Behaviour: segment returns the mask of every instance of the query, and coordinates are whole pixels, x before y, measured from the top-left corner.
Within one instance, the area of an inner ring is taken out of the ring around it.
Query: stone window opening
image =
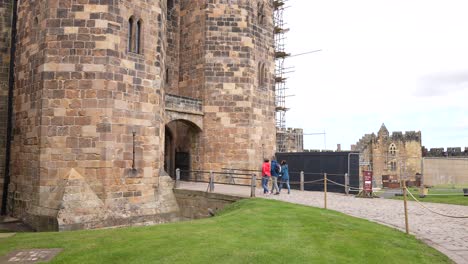
[[[168,85],[170,81],[169,80],[169,73],[170,73],[168,68],[166,69],[165,80],[165,84]]]
[[[134,18],[133,16],[129,18],[128,23],[128,44],[127,42],[128,47],[127,48],[128,52],[133,52],[134,34]]]
[[[127,42],[128,47],[127,48],[128,52],[139,54],[142,54],[143,47],[142,46],[143,40],[142,42],[143,34],[142,36],[143,26],[143,20],[141,19],[140,18],[137,22],[134,16],[131,16],[128,21],[128,44]]]
[[[135,45],[135,53],[140,54],[142,53],[142,34],[143,22],[140,18],[140,21],[139,19],[136,26]]]
[[[265,64],[261,62],[260,62],[258,66],[258,85],[260,89],[266,88],[265,87],[266,81],[266,77]]]
[[[390,164],[390,170],[392,171],[396,171],[397,169],[397,165],[396,161],[391,161]]]
[[[263,25],[265,20],[264,3],[260,3],[260,1],[257,6],[257,22],[261,25]]]
[[[397,149],[395,145],[395,144],[392,143],[389,148],[389,151],[390,155],[395,156],[396,154]]]

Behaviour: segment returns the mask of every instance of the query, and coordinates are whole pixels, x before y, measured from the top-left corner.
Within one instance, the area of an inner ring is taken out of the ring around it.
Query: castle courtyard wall
[[[427,157],[423,159],[424,172],[423,173],[423,184],[428,186],[443,185],[464,185],[468,184],[468,158],[445,158]]]

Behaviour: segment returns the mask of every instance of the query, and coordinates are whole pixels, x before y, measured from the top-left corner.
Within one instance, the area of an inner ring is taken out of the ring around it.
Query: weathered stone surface
[[[468,183],[468,158],[437,158],[433,157],[427,158],[427,157],[423,159],[424,174],[423,177],[423,181],[424,185],[432,186],[437,185],[444,185],[448,184],[459,185],[463,185]]]
[[[45,1],[20,1],[16,54],[11,175],[8,199],[10,213],[40,230],[51,229],[67,230],[166,221],[179,213],[170,190],[171,180],[164,172],[164,168],[173,177],[176,166],[194,170],[219,170],[224,167],[258,169],[264,156],[271,156],[275,151],[275,134],[273,77],[274,63],[272,8],[271,1],[197,1],[186,0],[114,1]],[[256,71],[260,61],[267,69],[266,86],[259,87]],[[264,2],[266,19],[261,24],[257,18],[258,2]]]
[[[226,206],[243,198],[238,196],[227,195],[216,193],[211,193],[200,191],[177,189],[173,191],[174,193],[180,208],[180,212],[182,219],[196,219],[205,218],[210,216],[218,211],[222,209]]]
[[[303,129],[295,128],[289,128],[285,129],[277,129],[277,148],[278,146],[277,152],[302,152],[304,151],[303,142],[304,132],[303,134]]]
[[[403,134],[402,132],[393,132],[391,136],[385,125],[382,125],[377,135],[373,134],[365,135],[352,149],[361,152],[361,162],[367,162],[368,165],[360,166],[360,174],[364,170],[372,170],[375,182],[378,187],[382,187],[382,177],[387,176],[398,185],[398,180],[408,180],[415,181],[417,175],[420,175],[422,171],[422,157],[421,132],[410,131]]]

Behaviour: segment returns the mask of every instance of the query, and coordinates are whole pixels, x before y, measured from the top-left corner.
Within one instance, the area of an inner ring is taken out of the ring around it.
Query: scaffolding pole
[[[286,0],[275,0],[273,3],[275,9],[274,14],[274,25],[275,57],[275,107],[276,112],[275,116],[276,124],[277,152],[286,152],[286,139],[287,135],[285,118],[287,109],[285,100],[287,87],[286,86],[285,59],[291,55],[287,53],[285,49],[285,43],[286,39],[285,34],[289,31],[285,26],[283,16]]]

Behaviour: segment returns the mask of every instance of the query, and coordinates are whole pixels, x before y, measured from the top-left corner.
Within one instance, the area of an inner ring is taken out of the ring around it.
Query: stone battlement
[[[468,158],[468,147],[464,147],[463,151],[461,147],[455,147],[439,148],[431,148],[428,150],[427,148],[423,147],[423,156],[426,157],[453,157]]]
[[[395,131],[394,133],[393,131],[390,137],[391,140],[400,141],[398,140],[407,141],[420,141],[421,139],[421,132],[411,131],[407,131],[403,132],[399,131]]]
[[[350,152],[349,150],[337,150],[321,149],[323,150],[315,149],[304,149],[303,152],[307,152],[318,153],[320,152],[325,153],[337,153],[346,152]],[[350,151],[352,152],[354,151]]]

